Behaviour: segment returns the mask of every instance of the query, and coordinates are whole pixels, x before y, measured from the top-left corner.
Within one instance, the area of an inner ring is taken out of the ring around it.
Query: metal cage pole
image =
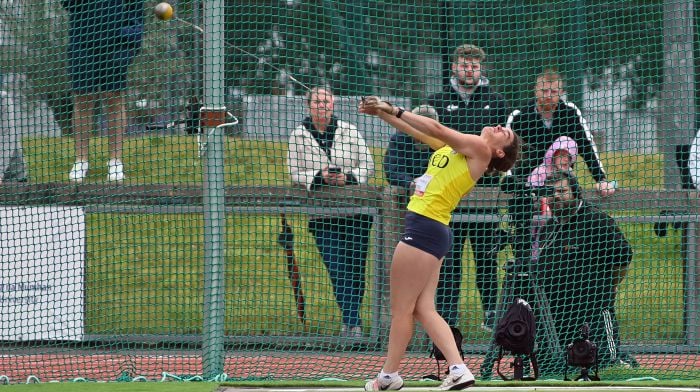
[[[209,0],[204,2],[203,64],[204,68],[203,87],[203,106],[200,112],[201,129],[205,138],[206,148],[201,152],[203,160],[204,245],[204,271],[203,358],[203,375],[210,379],[223,373],[225,352],[224,347],[225,280],[224,259],[225,213],[224,174],[224,129],[218,125],[224,125],[226,111],[224,103],[224,5],[222,0]]]

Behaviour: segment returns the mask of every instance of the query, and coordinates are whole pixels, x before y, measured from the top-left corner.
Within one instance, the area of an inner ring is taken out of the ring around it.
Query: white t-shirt
[[[700,189],[700,130],[699,129],[691,145],[688,166],[690,170],[690,175],[692,179],[694,185],[696,189]]]

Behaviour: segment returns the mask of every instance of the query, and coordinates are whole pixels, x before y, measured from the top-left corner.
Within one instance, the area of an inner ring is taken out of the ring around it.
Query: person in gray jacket
[[[11,96],[5,91],[0,91],[0,183],[19,182],[26,182],[27,177],[22,146],[21,133],[16,118],[18,111]]]

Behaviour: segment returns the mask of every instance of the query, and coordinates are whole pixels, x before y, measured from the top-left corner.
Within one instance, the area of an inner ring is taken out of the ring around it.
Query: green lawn
[[[90,214],[87,221],[87,304],[86,327],[88,333],[120,334],[125,333],[196,333],[201,331],[204,231],[202,217],[196,214]],[[226,329],[229,334],[284,334],[300,332],[301,326],[296,317],[292,292],[287,278],[284,254],[276,242],[279,225],[278,217],[266,215],[233,215],[228,217],[225,250],[226,272]],[[625,339],[661,342],[679,339],[682,332],[682,265],[679,234],[672,229],[665,238],[655,237],[650,224],[632,224],[622,226],[636,250],[633,267],[621,290],[618,306]],[[129,183],[158,183],[197,184],[201,182],[201,162],[198,157],[196,138],[191,136],[153,136],[128,139],[125,144],[125,162]],[[306,227],[306,216],[291,216],[297,245],[295,252],[300,263],[307,303],[308,333],[333,334],[339,330],[340,316],[333,299],[327,274]],[[289,185],[285,164],[286,144],[227,138],[225,172],[227,184]],[[64,182],[72,162],[72,142],[70,138],[26,139],[24,145],[32,182]],[[648,173],[660,173],[661,159],[657,156],[610,154],[603,156],[610,178],[616,179],[622,187],[661,188],[661,177],[649,177]],[[101,183],[106,175],[106,140],[96,137],[92,142],[90,182]],[[463,308],[465,314],[480,307],[474,281],[473,262],[465,260]],[[467,341],[484,340],[488,336],[478,328],[479,317],[465,317],[463,328]],[[376,172],[371,184],[382,185],[382,151],[374,149]],[[591,180],[584,165],[579,165],[578,170],[585,186],[590,186]],[[370,320],[369,300],[364,300],[363,319]]]
[[[201,162],[199,158],[196,136],[152,136],[125,139],[124,160],[128,176],[127,183],[201,183]],[[226,183],[245,185],[281,185],[290,183],[285,167],[286,153],[286,144],[269,142],[226,138]],[[66,181],[73,159],[73,143],[71,138],[33,138],[24,140],[25,153],[32,181],[41,183]],[[601,153],[609,178],[616,180],[621,188],[652,188],[659,189],[663,188],[662,161],[660,155],[625,154],[619,153],[611,154]],[[91,166],[87,182],[103,182],[106,176],[107,144],[106,138],[93,138],[91,142],[90,162]],[[372,149],[375,163],[375,176],[369,183],[375,185],[384,185],[382,157],[384,152],[380,149]],[[577,165],[577,173],[584,187],[592,182],[584,163]]]

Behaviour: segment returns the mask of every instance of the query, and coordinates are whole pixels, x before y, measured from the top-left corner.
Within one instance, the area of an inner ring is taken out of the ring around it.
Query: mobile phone
[[[329,167],[328,170],[329,173],[342,173],[341,168],[337,167]]]

